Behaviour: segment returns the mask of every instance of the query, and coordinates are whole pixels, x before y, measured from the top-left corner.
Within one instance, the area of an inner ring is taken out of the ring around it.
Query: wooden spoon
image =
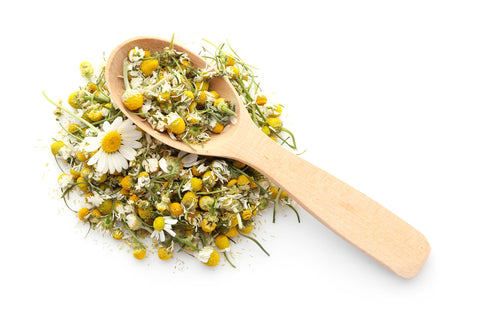
[[[195,151],[185,143],[171,139],[168,134],[156,131],[142,118],[129,112],[122,103],[122,95],[125,90],[123,78],[123,63],[130,50],[136,46],[152,52],[161,51],[170,45],[170,41],[154,37],[137,37],[126,41],[113,50],[108,59],[105,72],[106,83],[114,104],[126,114],[134,123],[151,136],[170,146],[186,152],[209,156],[223,157],[238,160],[256,169],[276,184],[307,211],[343,238],[401,277],[412,278],[420,271],[430,252],[430,247],[425,237],[417,230],[376,202],[350,186],[292,153],[270,139],[254,124],[236,91],[225,77],[211,79],[210,89],[216,91],[227,100],[236,102],[237,123],[221,134],[215,135],[203,146],[195,146]],[[187,53],[196,68],[204,68],[208,65],[205,60],[181,45],[174,44],[175,50]]]

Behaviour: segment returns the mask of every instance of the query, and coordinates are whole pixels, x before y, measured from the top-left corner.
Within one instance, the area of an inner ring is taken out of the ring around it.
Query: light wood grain
[[[429,243],[421,233],[394,214],[376,202],[352,187],[280,146],[270,139],[263,138],[261,131],[251,128],[235,144],[226,146],[229,155],[244,162],[260,171],[279,186],[307,211],[324,224],[343,238],[403,278],[412,278],[419,272],[427,259],[430,251]]]
[[[235,101],[238,122],[223,133],[215,136],[202,147],[197,145],[195,151],[182,142],[173,140],[167,134],[156,131],[140,117],[129,113],[123,105],[121,97],[124,91],[122,75],[123,61],[130,50],[136,46],[153,51],[162,50],[169,45],[170,41],[154,37],[139,37],[128,40],[112,51],[106,65],[106,81],[114,104],[118,107],[143,130],[155,138],[180,150],[192,153],[229,158],[241,161],[256,169],[274,182],[308,212],[340,236],[401,277],[408,279],[418,274],[430,254],[430,244],[420,232],[379,204],[365,195],[319,168],[295,155],[279,145],[260,131],[253,123],[235,90],[226,78],[216,78],[211,80],[210,87],[228,100]],[[188,53],[194,66],[203,68],[207,64],[202,58],[184,47],[175,44],[176,50]]]

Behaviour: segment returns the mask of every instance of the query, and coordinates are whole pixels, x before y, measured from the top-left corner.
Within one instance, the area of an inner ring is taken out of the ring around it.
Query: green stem
[[[46,95],[45,91],[42,91],[42,92],[44,96],[48,101],[54,105],[72,116],[76,119],[83,123],[98,134],[100,131],[90,123],[64,107],[61,105],[57,103],[52,100]]]
[[[117,117],[121,115],[121,110],[118,110],[118,112],[112,116],[92,123],[92,125],[98,125],[104,122],[113,120],[117,118]]]
[[[257,240],[252,237],[246,235],[241,233],[242,232],[237,233],[242,236],[251,240],[257,244],[264,253],[268,256],[270,256],[270,255]]]
[[[67,208],[71,210],[72,212],[77,213],[77,211],[72,209],[68,204],[66,198],[64,197],[63,199],[65,204]]]
[[[177,191],[178,196],[180,200],[182,200],[181,189],[185,183],[186,181],[186,179],[182,179],[182,180],[179,185]]]
[[[220,110],[224,113],[226,113],[230,115],[237,116],[237,114],[232,110],[227,107],[224,107]]]
[[[107,97],[101,90],[97,90],[92,94],[94,98],[93,99],[101,103],[106,103],[110,102],[110,98]],[[101,94],[103,96],[97,95],[96,95],[97,92]]]
[[[156,54],[158,55],[148,57],[146,58],[141,58],[140,61],[145,61],[149,60],[158,59],[160,56],[160,54]]]
[[[230,265],[234,268],[236,268],[236,266],[232,263],[228,257],[228,256],[225,251],[224,253],[223,251],[225,258]]]
[[[227,188],[226,188],[218,190],[207,192],[198,192],[195,194],[200,195],[207,195],[221,193],[232,189],[229,187]]]
[[[293,146],[296,151],[297,148],[295,138],[292,132],[282,127],[281,130],[282,131],[287,132],[291,137],[293,142]]]
[[[273,217],[273,221],[271,222],[275,223],[276,216],[276,212],[278,209],[279,201],[281,194],[282,190],[279,188],[278,187],[278,191],[277,195],[274,200],[274,204]]]
[[[300,217],[298,212],[291,204],[287,204],[288,208],[289,207],[296,213],[298,222],[300,223]]]
[[[87,184],[87,185],[89,184],[85,181],[80,181],[82,182],[74,182],[70,183],[68,189],[67,187],[63,193],[62,192],[61,198],[63,198],[76,186],[80,184]]]
[[[174,35],[175,35],[173,32],[169,47],[170,51],[171,50],[173,49],[174,39]]]
[[[197,251],[199,251],[201,250],[194,245],[188,241],[179,237],[176,234],[174,238],[184,244],[192,248]]]
[[[245,175],[249,180],[253,182],[265,193],[269,196],[271,200],[274,200],[265,188],[264,188],[254,179],[244,171],[234,166],[229,164],[229,167],[230,171],[235,171],[238,173]]]
[[[294,150],[296,150],[296,147],[294,139],[293,138],[294,145],[291,144],[287,142],[288,136],[287,139],[285,139],[278,134],[275,130],[274,128],[270,127],[273,134],[273,135],[277,136],[275,137],[279,139],[283,142],[280,144],[285,144],[289,147]]]
[[[59,121],[59,123],[60,127],[69,135],[74,138],[80,141],[82,141],[82,139],[77,136],[76,136],[65,128]],[[81,131],[80,129],[79,131]]]
[[[185,144],[192,149],[192,151],[196,152],[197,150],[188,142],[186,138],[182,138],[182,140]]]
[[[141,241],[138,238],[135,234],[130,228],[128,225],[127,221],[126,223],[125,215],[122,215],[122,219],[124,226],[132,237],[136,243],[140,245],[144,250],[145,248],[145,247]]]

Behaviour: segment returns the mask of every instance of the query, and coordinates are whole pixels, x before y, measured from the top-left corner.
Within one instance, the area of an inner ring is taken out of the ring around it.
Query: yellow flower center
[[[160,216],[156,218],[153,223],[153,226],[156,231],[162,231],[164,229],[165,225],[165,221],[163,217]]]
[[[122,140],[121,135],[117,132],[115,131],[111,131],[104,136],[102,140],[101,146],[104,152],[111,153],[116,151],[120,148]]]

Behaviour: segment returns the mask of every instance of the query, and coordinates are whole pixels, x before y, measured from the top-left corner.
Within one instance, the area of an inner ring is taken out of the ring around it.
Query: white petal
[[[183,151],[181,151],[178,156],[178,157],[182,159],[183,160],[181,160],[185,167],[190,167],[194,165],[198,159],[198,155],[194,154],[190,154]]]
[[[99,149],[101,145],[101,139],[100,135],[97,137],[86,137],[84,140],[85,144],[86,142],[85,151],[90,152],[94,151]]]
[[[121,123],[118,127],[117,129],[122,130],[131,130],[135,128],[137,128],[136,127],[130,119],[127,119]]]
[[[105,132],[109,132],[111,127],[110,123],[107,121],[105,121],[102,126],[102,130]]]
[[[127,169],[128,167],[128,163],[126,159],[120,154],[119,153],[115,153],[112,157],[112,160],[114,164],[116,171],[121,172],[122,169]]]
[[[100,150],[96,153],[100,153],[99,154],[97,165],[97,171],[102,172],[107,172],[108,169],[107,154],[101,150]]]
[[[168,228],[164,228],[164,231],[168,232],[172,237],[175,237],[176,233],[170,229]]]
[[[99,156],[100,156],[100,152],[95,153],[89,160],[88,159],[87,165],[91,165],[90,166],[98,162]]]
[[[111,175],[112,174],[116,171],[114,170],[116,170],[114,158],[110,153],[109,155],[105,157],[107,165],[107,168]]]
[[[125,146],[121,146],[118,151],[125,159],[130,160],[134,160],[135,157],[137,153],[134,149]]]
[[[140,148],[141,146],[142,148],[142,144],[140,142],[136,141],[133,141],[128,144],[128,145],[133,148],[136,149]]]
[[[164,222],[167,224],[173,225],[177,223],[178,220],[170,217],[164,217]]]
[[[164,230],[160,231],[160,241],[163,242],[165,241],[165,235],[163,231]]]
[[[166,162],[165,158],[161,158],[159,161],[159,165],[163,172],[169,173],[168,166],[167,162]]]
[[[112,175],[116,170],[117,172],[117,163],[115,155],[115,153],[111,153],[113,154],[108,154],[108,157],[106,157],[107,165],[109,171]],[[119,169],[118,172],[120,171]]]
[[[123,123],[123,126],[135,126],[131,120],[132,119],[127,118]]]
[[[141,138],[142,136],[142,132],[135,129],[131,130],[125,130],[119,131],[121,134],[123,139],[128,140],[137,140]]]
[[[120,124],[117,129],[120,132],[127,132],[131,130],[132,126],[132,125],[128,118],[127,120]]]
[[[122,117],[119,117],[115,118],[113,122],[111,124],[109,130],[111,131],[115,131],[113,130],[117,131],[122,124],[123,124]]]

